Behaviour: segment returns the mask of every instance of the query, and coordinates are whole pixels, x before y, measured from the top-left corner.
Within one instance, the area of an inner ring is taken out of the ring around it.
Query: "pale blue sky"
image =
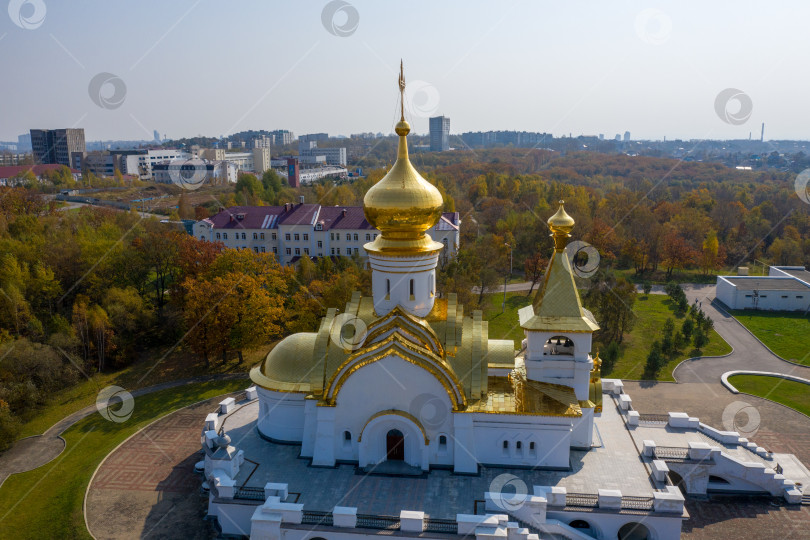
[[[356,30],[345,38],[328,33],[321,21],[325,0],[296,2],[187,0],[157,1],[40,1],[45,3],[44,20],[34,29],[20,28],[0,10],[0,61],[2,104],[1,140],[12,140],[32,127],[85,127],[87,139],[151,138],[153,128],[172,137],[227,134],[245,129],[290,129],[297,134],[319,131],[345,135],[360,131],[390,132],[396,119],[396,77],[400,56],[405,60],[406,79],[424,89],[415,93],[410,117],[416,132],[426,132],[429,113],[449,115],[452,132],[505,129],[613,136],[628,129],[637,138],[747,138],[750,130],[758,139],[761,122],[766,121],[766,138],[810,139],[810,73],[808,69],[810,2],[664,2],[600,1],[406,2],[351,0],[359,19]],[[95,105],[88,94],[89,81],[100,72],[114,73],[127,84],[124,104],[110,110]],[[738,88],[750,96],[753,107],[749,119],[738,126],[725,122],[715,113],[715,96],[726,88]],[[37,26],[35,5],[23,5],[22,12],[29,26]],[[335,21],[340,27],[348,15],[338,12]],[[11,0],[11,11],[23,0]]]

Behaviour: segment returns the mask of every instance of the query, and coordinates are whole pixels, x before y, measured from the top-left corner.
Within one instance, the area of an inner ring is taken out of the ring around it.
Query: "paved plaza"
[[[594,438],[599,446],[587,451],[571,450],[571,471],[513,469],[501,467],[482,467],[478,476],[455,475],[452,471],[434,470],[421,477],[409,478],[391,477],[359,473],[355,465],[344,465],[327,469],[310,467],[308,459],[299,458],[300,446],[271,443],[259,436],[255,427],[259,404],[255,401],[240,408],[226,418],[224,424],[234,446],[245,452],[246,461],[236,479],[237,486],[262,487],[268,482],[286,483],[306,510],[331,511],[334,506],[358,507],[358,513],[392,515],[399,515],[401,510],[422,510],[437,518],[453,518],[460,513],[475,513],[474,500],[482,500],[496,476],[509,473],[519,478],[531,493],[533,486],[564,486],[569,492],[597,494],[597,489],[620,489],[624,495],[651,497],[653,492],[648,466],[641,460],[637,446],[628,432],[614,402],[606,396],[604,413],[595,420],[596,433]]]

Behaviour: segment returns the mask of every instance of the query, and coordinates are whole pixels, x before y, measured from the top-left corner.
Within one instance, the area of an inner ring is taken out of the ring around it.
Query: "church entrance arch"
[[[359,463],[360,467],[372,466],[385,461],[398,461],[425,470],[429,470],[429,439],[420,421],[405,411],[395,410],[385,410],[377,413],[371,417],[361,431],[358,441]]]
[[[386,436],[386,459],[389,461],[404,461],[404,435],[397,429],[391,429]]]

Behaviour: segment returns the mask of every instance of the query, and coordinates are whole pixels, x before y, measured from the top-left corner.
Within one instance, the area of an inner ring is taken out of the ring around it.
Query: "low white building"
[[[783,311],[807,311],[810,307],[810,273],[803,267],[771,267],[768,276],[718,276],[716,286],[716,298],[732,309],[772,310]]]
[[[153,164],[152,171],[155,183],[164,183],[187,184],[193,186],[208,182],[233,183],[237,181],[238,168],[235,164],[224,160],[220,161],[212,161],[198,158],[184,159],[185,158]]]

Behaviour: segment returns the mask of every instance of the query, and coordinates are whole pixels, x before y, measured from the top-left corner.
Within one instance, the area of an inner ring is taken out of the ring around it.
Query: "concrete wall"
[[[716,288],[716,297],[732,309],[747,309],[793,311],[804,311],[810,308],[810,287],[803,290],[787,289],[772,289],[768,290],[758,289],[758,298],[755,298],[753,290],[741,287],[739,283],[736,285],[720,276],[718,276]],[[772,277],[746,277],[745,280],[760,281],[766,279],[770,281],[798,281],[794,278]]]

